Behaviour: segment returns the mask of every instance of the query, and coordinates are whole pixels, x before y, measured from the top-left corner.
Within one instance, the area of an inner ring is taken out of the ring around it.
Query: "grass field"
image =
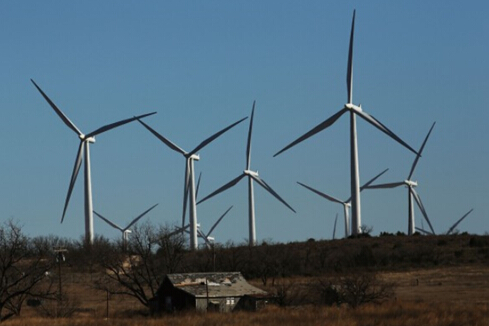
[[[40,317],[35,308],[26,307],[20,316],[7,321],[3,324],[12,326],[29,325],[57,325],[61,326],[68,325],[196,325],[324,325],[428,325],[489,325],[489,266],[472,266],[450,267],[413,270],[406,272],[389,272],[380,274],[380,278],[397,284],[395,295],[393,299],[380,305],[369,304],[352,309],[345,306],[335,307],[308,305],[284,308],[271,305],[258,312],[239,312],[226,314],[212,313],[203,314],[193,313],[179,313],[158,317],[150,317],[142,315],[145,311],[139,303],[125,297],[115,296],[109,299],[109,318],[106,320],[107,304],[105,294],[85,286],[84,280],[79,277],[72,277],[71,282],[65,281],[67,291],[73,293],[78,306],[77,311],[71,318],[52,318]],[[313,282],[313,278],[301,277],[292,281],[304,283]],[[77,297],[76,293],[85,293],[90,299],[83,297]]]

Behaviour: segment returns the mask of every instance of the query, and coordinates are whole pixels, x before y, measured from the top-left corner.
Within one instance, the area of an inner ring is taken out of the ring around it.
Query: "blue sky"
[[[433,121],[437,123],[413,178],[419,182],[418,189],[436,232],[445,231],[471,207],[475,210],[458,228],[478,235],[489,231],[487,200],[489,193],[489,150],[486,133],[489,80],[488,3],[481,1],[408,1],[346,1],[331,3],[324,1],[139,1],[19,1],[0,3],[1,72],[0,77],[0,145],[2,149],[0,200],[1,219],[15,218],[30,236],[53,234],[78,239],[83,233],[83,179],[80,173],[63,225],[60,219],[78,144],[77,136],[65,126],[28,80],[32,78],[85,134],[110,122],[146,112],[159,111],[145,122],[188,151],[216,131],[250,113],[253,100],[257,100],[252,147],[252,167],[297,211],[296,215],[257,186],[255,192],[257,238],[284,242],[331,238],[335,214],[342,216],[342,207],[314,195],[296,184],[297,180],[342,199],[349,198],[349,156],[348,117],[342,117],[335,125],[275,158],[274,153],[340,109],[346,101],[346,65],[352,10],[357,9],[355,41],[353,101],[418,149]],[[154,223],[180,223],[184,167],[184,158],[169,149],[136,122],[99,136],[91,151],[94,209],[121,225],[156,203],[160,204],[146,217]],[[363,121],[358,119],[360,174],[362,183],[386,168],[391,169],[378,182],[400,181],[407,177],[414,155]],[[245,150],[248,122],[234,128],[200,152],[201,160],[196,163],[196,172],[202,172],[201,195],[205,195],[241,173],[245,166]],[[218,241],[241,241],[248,237],[246,182],[198,206],[198,218],[205,232],[230,205],[234,207],[213,234]],[[391,190],[374,190],[362,192],[362,224],[373,226],[373,233],[407,231],[407,189],[399,188]],[[114,239],[120,234],[95,218],[95,232]],[[416,224],[421,225],[421,213],[416,210]],[[336,234],[343,234],[341,222]]]

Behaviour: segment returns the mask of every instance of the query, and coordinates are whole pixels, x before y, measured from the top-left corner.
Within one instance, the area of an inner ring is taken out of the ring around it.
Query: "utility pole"
[[[53,250],[55,254],[56,258],[56,262],[58,263],[58,279],[59,283],[58,287],[58,309],[60,305],[60,304],[62,300],[62,285],[61,266],[61,262],[66,260],[65,259],[65,255],[64,254],[68,252],[66,248],[60,247],[54,247]]]

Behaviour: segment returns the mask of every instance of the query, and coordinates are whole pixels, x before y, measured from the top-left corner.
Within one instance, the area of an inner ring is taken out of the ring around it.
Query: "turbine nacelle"
[[[200,160],[200,156],[197,154],[193,154],[188,158],[193,160],[195,161],[199,161]]]
[[[244,170],[244,174],[248,175],[252,177],[255,176],[253,177],[258,177],[259,175],[258,176],[258,171],[254,172],[256,171],[247,170]]]
[[[404,181],[407,186],[410,187],[417,187],[418,185],[417,181],[407,180]]]
[[[80,134],[79,137],[81,141],[86,141],[90,143],[95,143],[95,139],[94,137],[90,137],[86,138],[86,135],[82,134]]]
[[[346,105],[345,103],[345,108],[352,111],[359,112],[363,112],[362,107],[361,109],[361,105],[358,106],[351,103],[347,103]]]

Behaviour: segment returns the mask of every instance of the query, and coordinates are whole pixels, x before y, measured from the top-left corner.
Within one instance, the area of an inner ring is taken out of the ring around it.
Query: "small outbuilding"
[[[167,274],[157,291],[156,296],[151,300],[150,307],[152,313],[169,312],[188,309],[204,312],[209,311],[229,312],[237,309],[256,310],[264,306],[268,297],[268,293],[260,289],[249,284],[239,272],[220,272],[218,273],[195,273]]]

